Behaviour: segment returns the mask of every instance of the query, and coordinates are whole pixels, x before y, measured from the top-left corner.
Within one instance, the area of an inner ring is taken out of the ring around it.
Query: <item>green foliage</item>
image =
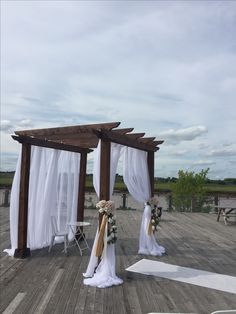
[[[236,178],[227,178],[223,180],[213,180],[207,179],[205,183],[205,188],[206,192],[217,193],[236,193]],[[166,178],[156,177],[154,184],[155,191],[159,193],[172,192],[176,183],[178,179],[174,177],[170,177]],[[10,188],[12,184],[14,173],[14,171],[10,172],[0,172],[0,189],[5,187]],[[116,174],[115,190],[128,192],[123,180],[123,176]],[[94,191],[93,184],[93,179],[92,174],[86,174],[86,190],[90,191]]]
[[[206,198],[206,192],[204,188],[207,179],[207,175],[209,171],[209,167],[207,170],[203,170],[199,173],[191,172],[180,170],[178,173],[178,178],[177,182],[173,186],[173,203],[176,210],[183,211],[199,211],[203,210],[203,206],[205,202]]]

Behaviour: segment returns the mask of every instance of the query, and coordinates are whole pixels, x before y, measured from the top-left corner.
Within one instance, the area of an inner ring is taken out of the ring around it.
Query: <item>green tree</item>
[[[178,178],[177,182],[173,186],[173,203],[176,210],[183,211],[199,211],[203,210],[203,208],[206,198],[206,193],[204,189],[204,185],[207,180],[207,175],[209,171],[209,167],[208,169],[203,170],[199,173],[191,172],[180,170],[178,173]]]

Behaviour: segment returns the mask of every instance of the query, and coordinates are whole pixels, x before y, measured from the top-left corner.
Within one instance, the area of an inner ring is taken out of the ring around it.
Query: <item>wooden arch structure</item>
[[[144,137],[145,133],[131,133],[134,128],[117,128],[121,122],[111,122],[109,123],[71,126],[52,128],[39,129],[16,131],[12,138],[22,144],[21,174],[20,181],[19,204],[18,233],[18,247],[15,251],[14,257],[24,258],[30,255],[30,250],[27,246],[28,205],[29,178],[30,174],[30,166],[31,146],[38,146],[55,149],[81,153],[77,214],[77,221],[83,221],[84,215],[85,185],[87,161],[87,154],[92,152],[92,148],[96,148],[98,144],[99,139],[101,139],[100,185],[99,199],[109,199],[110,181],[110,158],[111,142],[112,142],[142,150],[147,152],[147,156],[151,190],[152,197],[154,192],[154,153],[159,149],[158,145],[162,144],[164,140],[155,140],[155,137]],[[101,222],[101,214],[98,221]]]

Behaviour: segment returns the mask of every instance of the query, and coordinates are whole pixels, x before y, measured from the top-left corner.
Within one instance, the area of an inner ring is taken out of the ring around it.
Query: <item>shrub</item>
[[[199,173],[191,172],[180,170],[178,173],[178,178],[177,182],[173,186],[173,203],[176,210],[183,211],[200,211],[204,209],[204,205],[206,198],[206,193],[204,189],[204,185],[207,179],[207,175],[210,168],[203,170]]]

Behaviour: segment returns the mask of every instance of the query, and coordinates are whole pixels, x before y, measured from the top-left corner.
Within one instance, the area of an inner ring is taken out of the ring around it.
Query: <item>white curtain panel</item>
[[[115,143],[111,143],[111,148],[110,169],[110,199],[111,197],[113,192],[115,181],[117,167],[118,161],[120,157],[121,151],[123,146]],[[100,174],[101,146],[101,141],[100,139],[97,147],[95,151],[94,159],[93,176],[93,184],[97,195],[99,198],[100,188]]]
[[[103,253],[101,258],[101,262],[99,264],[97,268],[95,274],[93,269],[97,266],[97,262],[96,264],[93,263],[97,260],[96,259],[92,259],[91,264],[90,262],[88,268],[84,276],[85,277],[92,277],[84,279],[84,284],[100,288],[104,288],[109,287],[114,285],[118,285],[123,283],[123,280],[116,276],[115,269],[115,246],[116,245],[112,244],[107,245],[107,224],[106,227],[104,235],[104,246]],[[97,248],[93,244],[92,255],[94,255],[95,249]],[[96,243],[96,239],[98,235],[98,232],[97,232],[94,243]]]
[[[150,182],[147,159],[147,153],[143,151],[128,147],[125,147],[124,151],[123,160],[123,173],[124,181],[128,189],[130,194],[138,201],[142,203],[146,203],[150,199],[151,195]],[[151,208],[149,205],[145,205],[140,228],[139,243],[139,249],[138,253],[157,256],[161,256],[165,251],[164,247],[158,245],[154,236],[154,234],[148,235],[148,228],[151,217]]]
[[[88,279],[84,279],[84,284],[101,288],[103,288],[121,284],[123,280],[116,276],[115,269],[115,245],[111,244],[107,245],[107,230],[105,231],[104,238],[104,247],[102,256],[101,261],[98,266],[98,257],[95,256],[96,245],[98,236],[98,227],[97,230],[88,266],[86,272],[82,275]],[[110,172],[110,198],[113,192],[115,180],[116,170],[122,147],[120,144],[111,143],[111,149]],[[93,176],[93,183],[98,197],[99,197],[100,185],[100,163],[101,145],[100,140],[97,147],[95,151],[94,163]]]
[[[143,254],[147,255],[160,256],[165,253],[165,248],[159,245],[158,244],[153,233],[150,235],[148,235],[148,228],[151,217],[151,206],[149,205],[145,205],[145,206],[142,218],[140,230],[139,245],[139,249],[138,254]]]
[[[94,151],[94,157],[93,174],[93,185],[96,193],[99,198],[100,188],[100,163],[101,157],[100,159],[101,153],[101,140],[99,140],[97,147]]]
[[[8,255],[13,256],[16,248],[17,248],[18,244],[18,218],[19,198],[20,181],[21,163],[21,147],[18,159],[15,173],[12,185],[10,199],[10,231],[11,249],[6,249],[4,250]]]
[[[39,147],[32,146],[31,151],[30,177],[29,184],[28,215],[28,230],[27,245],[31,250],[41,248],[49,245],[52,233],[51,222],[51,216],[55,216],[59,230],[65,230],[69,221],[76,220],[77,205],[77,201],[79,182],[80,154]],[[7,250],[8,255],[13,255],[15,248],[17,248],[18,224],[19,196],[20,166],[17,166],[16,172],[14,177],[12,195],[10,207],[11,245],[11,250]]]
[[[150,198],[151,194],[150,187],[150,182],[147,161],[147,153],[144,151],[129,147],[125,147],[123,155],[123,178],[126,185],[130,194],[138,201],[142,203],[147,202]]]

